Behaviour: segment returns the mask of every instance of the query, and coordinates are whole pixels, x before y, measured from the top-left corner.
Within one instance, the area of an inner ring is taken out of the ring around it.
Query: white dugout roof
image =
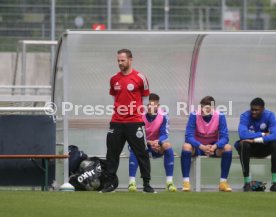
[[[67,113],[71,124],[76,127],[80,122],[85,121],[86,126],[92,127],[96,124],[107,124],[110,118],[109,114],[101,114],[102,107],[95,107],[101,104],[107,110],[106,106],[112,104],[112,100],[109,94],[109,78],[119,70],[117,65],[116,52],[122,48],[128,48],[133,52],[134,62],[134,68],[147,76],[150,86],[150,90],[160,95],[162,105],[168,105],[172,128],[177,129],[185,126],[186,113],[193,110],[192,104],[196,107],[200,99],[207,95],[212,95],[216,100],[216,105],[222,105],[229,109],[227,117],[231,119],[238,118],[241,112],[248,108],[251,100],[258,96],[264,98],[268,108],[276,112],[276,97],[275,88],[276,78],[275,74],[276,64],[276,32],[136,32],[82,31],[67,31],[62,36],[59,46],[58,58],[54,86],[54,101],[58,106],[58,112],[61,108],[60,102],[69,102],[75,105],[80,105],[79,109]],[[91,105],[95,110],[95,114],[88,109],[86,113],[80,106]],[[237,129],[237,122],[230,120],[229,127],[232,131]]]
[[[92,132],[104,132],[94,134],[95,141],[87,141],[87,143],[105,143],[105,136],[111,116],[108,112],[107,106],[113,104],[113,100],[109,93],[109,80],[112,75],[119,71],[117,63],[117,50],[128,47],[133,53],[133,65],[135,69],[147,76],[151,91],[160,95],[162,105],[166,105],[169,109],[171,131],[184,131],[189,112],[196,107],[201,98],[207,95],[212,95],[216,100],[216,106],[220,105],[227,113],[228,126],[231,131],[236,131],[240,114],[249,107],[250,101],[256,97],[263,97],[269,110],[276,111],[276,60],[276,32],[160,32],[98,31],[72,31],[68,30],[62,36],[59,43],[54,79],[53,101],[57,104],[57,119],[63,121],[58,124],[59,133],[57,139],[66,144],[76,143],[76,139],[70,140],[70,134],[82,139],[83,144],[86,140],[86,136],[80,132],[87,131]],[[62,102],[67,102],[71,104],[63,104],[67,110],[73,105],[72,110],[68,112],[62,111]],[[97,139],[98,134],[102,135]]]

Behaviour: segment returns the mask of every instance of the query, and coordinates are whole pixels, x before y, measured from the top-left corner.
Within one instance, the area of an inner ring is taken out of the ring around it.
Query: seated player
[[[145,124],[146,135],[148,150],[149,153],[151,153],[153,158],[157,158],[164,155],[164,166],[166,174],[166,190],[170,192],[174,192],[177,190],[173,183],[174,159],[174,155],[173,151],[172,146],[168,141],[168,115],[164,111],[159,108],[159,95],[152,93],[149,97],[149,101],[147,113],[143,115],[143,120]],[[138,166],[137,160],[132,150],[130,148],[129,167],[129,185],[128,189],[131,193],[137,191],[135,179]]]
[[[215,101],[213,97],[209,96],[205,96],[200,102],[201,108],[197,111],[190,114],[186,129],[185,139],[185,143],[182,147],[181,161],[181,165],[183,178],[183,191],[186,192],[191,191],[191,187],[189,177],[190,170],[191,164],[191,157],[194,156],[203,155],[215,157],[221,157],[221,175],[219,187],[220,191],[229,192],[233,191],[227,182],[227,180],[232,160],[232,148],[230,144],[228,144],[229,139],[228,136],[228,130],[226,121],[225,116],[221,113],[214,110]]]
[[[240,140],[236,142],[235,147],[239,153],[244,179],[244,185],[243,189],[245,192],[252,191],[251,184],[251,178],[249,170],[250,157],[264,158],[271,155],[271,162],[272,184],[269,190],[275,192],[276,190],[276,121],[274,113],[266,109],[263,99],[259,98],[256,98],[251,101],[249,110],[240,115],[240,121],[238,129]]]

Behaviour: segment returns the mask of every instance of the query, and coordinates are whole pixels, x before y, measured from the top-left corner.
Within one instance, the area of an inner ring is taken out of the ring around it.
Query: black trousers
[[[107,172],[109,177],[109,181],[113,184],[116,179],[116,175],[118,168],[120,159],[120,155],[124,147],[126,141],[127,141],[134,153],[138,161],[139,166],[142,179],[143,177],[144,184],[149,182],[151,177],[150,176],[150,162],[148,153],[146,150],[147,148],[145,136],[144,123],[119,123],[111,122],[109,130],[107,134],[107,152],[106,156],[107,162]]]
[[[272,173],[276,173],[276,141],[271,141],[273,142],[263,143],[265,144],[259,143],[258,143],[239,142],[237,146],[237,150],[239,154],[242,168],[243,174],[244,177],[248,177],[250,169],[249,170],[250,157],[263,158],[268,156],[271,155],[271,171]]]

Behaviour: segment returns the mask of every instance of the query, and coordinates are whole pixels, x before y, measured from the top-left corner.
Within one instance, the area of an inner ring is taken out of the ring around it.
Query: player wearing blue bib
[[[244,179],[244,183],[243,190],[246,192],[251,190],[250,181],[251,183],[251,178],[249,170],[250,157],[254,157],[263,158],[271,155],[272,186],[271,185],[270,191],[276,191],[276,121],[274,113],[266,109],[263,99],[259,98],[256,98],[251,101],[250,110],[249,110],[240,115],[240,121],[238,129],[240,140],[236,142],[235,146],[240,156],[240,160],[242,168]]]

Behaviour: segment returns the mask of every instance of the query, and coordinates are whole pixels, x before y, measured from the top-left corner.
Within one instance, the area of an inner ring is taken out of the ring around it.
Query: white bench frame
[[[196,193],[201,191],[201,159],[209,159],[209,158],[213,159],[212,157],[204,156],[194,156],[196,157],[192,157],[192,161],[191,168],[192,175],[189,176],[192,177],[193,184],[194,183]],[[252,157],[249,159],[271,159],[271,156],[270,156],[263,158],[258,158]],[[234,155],[233,154],[232,159],[239,159],[239,155]],[[218,157],[219,159],[221,158],[219,157]]]

